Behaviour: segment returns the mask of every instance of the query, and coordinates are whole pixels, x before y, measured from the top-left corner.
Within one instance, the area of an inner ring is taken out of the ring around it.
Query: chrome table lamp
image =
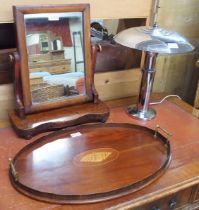
[[[151,95],[155,72],[155,67],[156,59],[158,54],[176,54],[189,52],[193,50],[194,48],[185,38],[178,33],[166,30],[160,27],[156,24],[152,27],[136,27],[127,29],[117,34],[114,38],[115,41],[120,44],[127,47],[144,51],[145,53],[144,64],[142,70],[142,76],[138,101],[136,106],[132,105],[128,107],[128,113],[132,116],[144,120],[149,120],[153,119],[156,115],[155,109],[149,108],[150,93]]]

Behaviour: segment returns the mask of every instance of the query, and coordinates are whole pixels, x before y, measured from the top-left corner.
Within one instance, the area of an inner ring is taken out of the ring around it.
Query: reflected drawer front
[[[191,196],[192,188],[188,188],[179,192],[172,194],[171,195],[158,200],[154,202],[140,207],[134,208],[131,210],[170,210],[180,208],[188,204],[189,204]]]

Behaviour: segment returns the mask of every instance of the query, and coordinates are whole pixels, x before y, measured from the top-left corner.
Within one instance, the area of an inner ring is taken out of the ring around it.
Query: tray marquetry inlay
[[[76,164],[85,165],[92,165],[105,164],[116,159],[118,157],[119,153],[118,151],[112,148],[97,148],[99,149],[95,149],[89,150],[85,152],[81,153],[74,158],[74,160]]]

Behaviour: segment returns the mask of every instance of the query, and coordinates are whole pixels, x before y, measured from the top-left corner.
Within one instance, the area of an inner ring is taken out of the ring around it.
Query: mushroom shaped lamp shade
[[[175,32],[169,31],[162,28],[156,25],[152,27],[136,27],[127,29],[115,35],[114,39],[117,43],[130,48],[141,50],[145,52],[144,64],[142,68],[142,77],[140,86],[140,90],[137,105],[132,105],[128,107],[128,113],[132,116],[139,119],[145,120],[149,120],[153,119],[156,115],[155,109],[149,108],[149,103],[150,97],[152,90],[155,73],[155,67],[156,59],[158,54],[177,54],[190,52],[194,50],[194,47],[188,42],[186,38]]]

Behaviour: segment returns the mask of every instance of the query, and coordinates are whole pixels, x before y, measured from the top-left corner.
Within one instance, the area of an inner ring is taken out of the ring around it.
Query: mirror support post
[[[102,48],[100,44],[93,44],[95,45],[91,45],[91,53],[92,69],[92,73],[93,71],[92,76],[93,77],[92,80],[93,80],[92,84],[94,84],[94,71],[96,63],[97,56],[97,52],[101,52],[102,50]],[[92,90],[94,97],[94,103],[98,103],[99,101],[99,99],[98,94],[94,85],[92,85]]]
[[[11,61],[14,65],[14,78],[15,76],[14,85],[14,90],[15,98],[16,108],[15,110],[17,115],[22,119],[26,118],[25,117],[25,113],[24,106],[22,100],[22,89],[20,81],[21,81],[20,78],[21,77],[20,72],[20,57],[18,52],[14,52],[14,53],[10,55],[10,63]]]
[[[94,84],[94,67],[96,60],[96,54],[99,47],[96,46],[91,49],[90,40],[90,8],[89,4],[70,4],[68,5],[28,6],[13,6],[14,16],[16,27],[18,53],[11,55],[11,61],[15,67],[14,84],[16,106],[14,110],[9,111],[10,122],[18,136],[28,139],[40,133],[64,128],[86,123],[101,122],[105,122],[109,115],[109,107],[99,99]],[[79,60],[73,58],[73,43],[71,39],[71,33],[75,32],[77,30],[80,39],[76,40],[77,53],[80,52],[77,57]],[[77,64],[81,64],[76,73],[74,67],[72,70],[73,59]],[[61,42],[52,43],[57,39]],[[91,51],[94,53],[91,60]]]

